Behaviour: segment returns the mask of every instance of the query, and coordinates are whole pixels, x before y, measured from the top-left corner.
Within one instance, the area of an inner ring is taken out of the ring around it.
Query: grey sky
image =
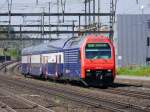
[[[122,14],[141,14],[142,12],[141,7],[143,4],[144,8],[145,9],[143,9],[145,14],[150,14],[150,0],[139,0],[139,4],[136,4],[136,0],[118,0],[117,11],[117,13]]]
[[[48,2],[52,2],[52,12],[55,12],[56,10],[56,4],[57,0],[37,0],[39,1],[39,5],[36,5],[36,0],[11,0],[13,1],[12,12],[41,12],[43,11],[42,7],[45,7],[45,11],[48,12]],[[117,13],[121,14],[125,14],[129,13],[134,14],[140,13],[142,12],[141,7],[143,4],[144,10],[143,8],[144,13],[149,13],[150,11],[150,0],[139,0],[139,4],[136,4],[136,0],[118,0],[117,11]],[[83,12],[84,8],[83,1],[85,0],[65,0],[67,1],[66,8],[66,12]],[[100,0],[101,2],[101,10],[102,12],[106,12],[109,8],[109,4],[108,6],[110,0]],[[0,12],[7,12],[8,10],[7,0],[1,0],[0,5]]]

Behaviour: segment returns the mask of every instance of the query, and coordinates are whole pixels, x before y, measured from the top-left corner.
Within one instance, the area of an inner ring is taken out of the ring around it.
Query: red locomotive
[[[105,86],[108,85],[114,81],[116,73],[115,72],[115,52],[113,44],[110,39],[102,35],[94,36],[96,35],[87,35],[89,36],[75,37],[68,39],[64,39],[53,41],[47,44],[43,44],[36,46],[28,48],[23,49],[22,54],[22,73],[27,75],[33,75],[41,77],[52,78],[59,80],[66,80],[64,79],[70,80],[74,80],[83,82],[86,85],[101,85]]]

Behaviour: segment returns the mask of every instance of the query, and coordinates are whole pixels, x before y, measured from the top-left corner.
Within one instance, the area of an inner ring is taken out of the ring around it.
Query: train
[[[52,40],[51,42],[29,47],[22,50],[21,63],[21,70],[22,74],[26,76],[29,75],[43,78],[47,79],[48,78],[56,80],[78,81],[87,86],[107,86],[113,83],[116,75],[115,66],[115,51],[113,43],[109,38],[103,35],[94,35],[90,35],[82,36],[62,39],[56,40]]]

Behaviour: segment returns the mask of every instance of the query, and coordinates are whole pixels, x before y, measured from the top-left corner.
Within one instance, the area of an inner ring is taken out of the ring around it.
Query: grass
[[[15,49],[8,49],[6,52],[7,57],[8,56],[10,56],[14,59],[17,59],[18,55],[17,57],[17,50]],[[0,55],[3,56],[4,55],[3,50],[4,49],[0,49]]]
[[[118,75],[122,75],[135,76],[149,76],[150,78],[150,66],[127,66],[129,67],[125,67],[119,68],[117,69],[117,73]]]

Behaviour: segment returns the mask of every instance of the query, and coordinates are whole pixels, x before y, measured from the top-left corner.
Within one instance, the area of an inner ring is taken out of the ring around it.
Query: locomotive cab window
[[[108,43],[90,43],[86,45],[85,50],[85,55],[87,59],[110,59],[111,57],[111,49]]]

